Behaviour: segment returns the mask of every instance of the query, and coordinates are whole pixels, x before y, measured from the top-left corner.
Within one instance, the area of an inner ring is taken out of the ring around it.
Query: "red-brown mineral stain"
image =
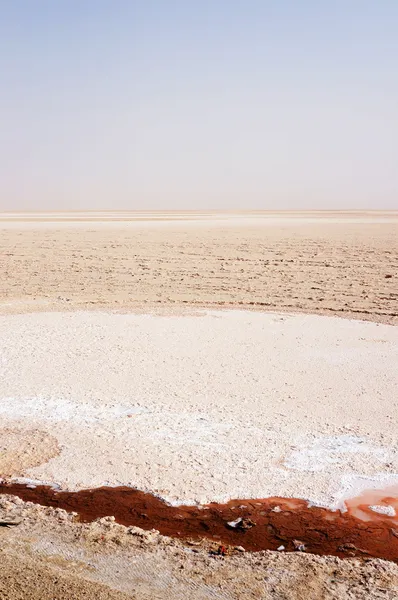
[[[75,492],[59,491],[47,486],[27,487],[21,484],[0,484],[0,493],[16,495],[24,500],[77,512],[83,522],[89,522],[101,517],[113,515],[118,523],[128,526],[133,525],[146,529],[156,528],[163,535],[185,539],[207,538],[226,545],[243,546],[247,551],[276,550],[282,545],[288,552],[304,546],[305,551],[320,555],[333,555],[341,557],[378,557],[398,562],[398,516],[390,517],[373,512],[369,505],[392,505],[398,511],[398,489],[392,488],[382,491],[368,491],[358,497],[346,501],[347,511],[332,511],[324,508],[309,506],[306,501],[298,499],[275,498],[240,500],[232,500],[226,504],[213,503],[202,507],[192,506],[170,506],[155,496],[127,487],[103,487]],[[248,527],[232,526],[227,524],[242,519]]]

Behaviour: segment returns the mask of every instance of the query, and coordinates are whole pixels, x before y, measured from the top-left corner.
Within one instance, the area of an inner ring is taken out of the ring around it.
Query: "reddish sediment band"
[[[248,551],[275,550],[283,546],[286,551],[301,549],[319,555],[334,555],[342,558],[353,557],[376,557],[398,562],[398,518],[376,513],[371,510],[365,494],[349,501],[347,511],[333,511],[325,508],[309,506],[305,500],[280,498],[233,500],[225,504],[212,503],[205,506],[170,506],[156,496],[127,487],[104,487],[73,492],[60,491],[48,486],[28,487],[22,484],[4,484],[0,484],[0,493],[15,495],[26,501],[77,512],[81,521],[88,522],[106,516],[114,516],[117,522],[126,526],[136,526],[146,529],[156,528],[161,534],[182,539],[210,539],[225,545],[241,546]],[[379,495],[379,503],[397,506],[398,498]]]

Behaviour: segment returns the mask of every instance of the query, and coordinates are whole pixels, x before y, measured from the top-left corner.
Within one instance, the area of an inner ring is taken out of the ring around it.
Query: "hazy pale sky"
[[[75,0],[0,0],[0,209],[85,209],[296,208],[398,208],[398,0],[389,0]]]

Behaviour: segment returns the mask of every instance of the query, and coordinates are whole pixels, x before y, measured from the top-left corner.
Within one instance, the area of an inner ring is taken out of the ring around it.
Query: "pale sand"
[[[203,311],[194,316],[156,316],[90,312],[47,313],[0,316],[1,361],[0,414],[3,426],[37,428],[58,439],[60,454],[38,466],[28,464],[23,475],[35,480],[53,483],[70,490],[106,485],[129,485],[158,494],[170,502],[187,504],[273,496],[294,496],[332,507],[340,506],[344,497],[361,487],[372,488],[372,479],[389,476],[382,484],[398,482],[398,449],[396,439],[396,423],[398,415],[398,328],[393,326],[309,315],[296,316],[237,311]]]
[[[243,307],[278,311],[282,310],[334,314],[390,323],[398,322],[398,218],[392,214],[377,213],[373,215],[337,213],[322,218],[318,215],[296,217],[282,214],[258,218],[238,215],[225,219],[194,221],[140,222],[0,223],[0,311],[14,311],[112,307],[130,309],[166,306],[170,309],[183,306]]]
[[[52,458],[58,455],[59,451],[57,441],[52,435],[41,430],[31,428],[28,423],[22,428],[14,428],[0,427],[0,472],[3,477],[14,477],[17,475],[23,475],[29,467],[35,467]]]

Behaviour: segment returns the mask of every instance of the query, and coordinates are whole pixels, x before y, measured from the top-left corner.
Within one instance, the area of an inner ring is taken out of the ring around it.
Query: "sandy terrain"
[[[203,497],[228,495],[230,486],[237,491],[259,489],[259,473],[253,463],[254,446],[262,448],[266,461],[271,460],[270,481],[289,495],[296,481],[313,499],[334,504],[356,481],[344,478],[344,464],[349,464],[349,475],[392,476],[397,472],[394,427],[397,378],[394,370],[398,319],[398,214],[342,214],[202,215],[177,215],[141,216],[142,221],[130,222],[131,215],[116,215],[117,220],[107,224],[101,215],[64,216],[49,214],[39,224],[32,215],[7,215],[0,224],[0,310],[2,314],[1,444],[0,463],[7,475],[47,478],[76,488],[97,477],[95,455],[87,450],[94,436],[107,464],[102,476],[116,482],[133,472],[142,485],[175,500],[195,497],[205,469],[200,460],[223,465],[216,482],[204,483]],[[193,553],[176,542],[148,539],[146,534],[129,534],[109,523],[86,526],[70,523],[71,517],[13,502],[3,506],[5,515],[23,516],[20,526],[0,530],[6,554],[0,569],[0,579],[10,598],[142,598],[257,598],[294,600],[398,597],[397,566],[381,561],[353,563],[326,558],[268,553],[212,560],[203,546]],[[361,319],[377,323],[314,317],[234,312],[196,316],[200,307],[315,313]],[[131,464],[132,438],[142,440],[146,452],[160,457],[156,465],[149,459],[146,478],[143,464]],[[224,376],[202,382],[199,374],[213,360],[222,369],[220,354],[226,357]],[[152,355],[152,370],[131,360],[133,343]],[[210,318],[218,330],[219,348],[201,323]],[[127,447],[125,472],[106,453],[110,446],[119,458]],[[118,311],[120,315],[68,314],[76,309]],[[160,375],[177,372],[180,379],[171,378],[166,390],[160,388]],[[189,368],[183,362],[184,340],[192,352]],[[151,328],[155,322],[165,322],[155,342]],[[74,456],[67,440],[74,439],[77,449]],[[217,455],[214,438],[225,445]],[[160,313],[157,317],[143,317],[142,312]],[[89,461],[83,465],[79,444]],[[245,454],[244,441],[254,444]],[[82,442],[82,432],[88,435],[86,448]],[[14,314],[42,311],[45,315]],[[166,344],[174,332],[174,346]],[[155,436],[148,427],[157,425]]]
[[[300,311],[347,316],[390,323],[398,321],[398,216],[353,215],[292,217],[280,215],[259,219],[239,217],[185,222],[79,222],[38,223],[0,222],[0,310],[7,311],[50,309],[111,307],[115,308],[166,305],[171,308],[181,306],[250,307],[265,310]]]

